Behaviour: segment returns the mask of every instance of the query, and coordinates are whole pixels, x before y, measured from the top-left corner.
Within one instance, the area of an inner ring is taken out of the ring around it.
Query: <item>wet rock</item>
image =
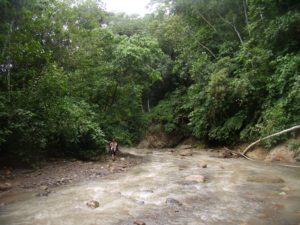
[[[247,178],[247,181],[251,182],[262,183],[283,183],[285,182],[282,178],[274,176],[252,176]]]
[[[270,217],[268,214],[262,213],[260,214],[258,214],[257,217],[261,219],[266,219]]]
[[[54,185],[57,186],[69,183],[70,181],[70,180],[66,178],[62,178],[58,180],[57,180]]]
[[[238,158],[238,154],[236,154],[232,151],[228,150],[230,149],[225,148],[224,149],[220,149],[219,152],[219,157],[222,158]]]
[[[48,186],[46,185],[42,185],[41,187],[40,185],[40,190],[46,191],[47,189],[48,191]]]
[[[152,190],[144,190],[141,192],[150,193],[154,193],[154,191]]]
[[[88,202],[85,204],[89,207],[94,209],[99,207],[100,205],[98,201],[93,200]]]
[[[13,175],[12,170],[8,169],[5,171],[5,176],[7,179],[11,179]]]
[[[146,225],[146,223],[145,222],[140,220],[137,220],[133,222],[135,223],[133,224],[138,225]]]
[[[288,186],[286,186],[280,189],[283,191],[290,191],[290,188]]]
[[[166,204],[170,206],[182,206],[183,204],[177,200],[173,198],[167,198],[166,200]]]
[[[40,192],[34,195],[37,197],[46,197],[52,192],[49,190],[45,190]]]
[[[207,164],[203,162],[198,162],[197,165],[198,167],[203,168],[207,168]]]
[[[283,205],[279,204],[273,204],[272,207],[272,209],[277,210],[282,209],[285,207]]]
[[[0,191],[6,191],[12,188],[12,184],[10,183],[3,183],[1,184],[0,185]]]
[[[102,171],[95,174],[98,176],[105,176],[109,174],[108,171]]]
[[[179,155],[182,156],[192,156],[193,154],[192,150],[190,149],[183,149],[179,151]]]
[[[194,185],[199,183],[195,181],[182,181],[177,183],[180,183],[178,184],[185,185]]]
[[[97,177],[97,174],[92,174],[88,177],[93,178]]]
[[[184,179],[187,181],[192,181],[200,183],[204,183],[205,181],[205,177],[201,175],[192,175],[188,176]]]
[[[190,149],[194,146],[187,144],[183,144],[178,146],[177,147],[177,148],[184,149]]]

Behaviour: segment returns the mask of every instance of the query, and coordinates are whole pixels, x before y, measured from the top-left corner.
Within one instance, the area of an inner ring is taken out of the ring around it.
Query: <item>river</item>
[[[211,153],[204,151],[194,151],[193,156],[182,157],[175,152],[164,150],[132,149],[126,149],[127,152],[144,157],[145,162],[130,169],[126,172],[113,174],[102,178],[96,178],[92,181],[61,187],[47,197],[36,197],[31,195],[0,208],[0,224],[5,225],[105,225],[132,225],[137,220],[143,221],[148,225],[300,225],[300,169],[283,167],[276,165],[250,161],[243,159],[224,159],[216,157]],[[205,182],[190,181],[186,178],[192,175],[200,175],[205,177]],[[85,204],[92,200],[98,201],[101,205],[95,209],[90,208]],[[206,164],[208,168],[201,168]]]

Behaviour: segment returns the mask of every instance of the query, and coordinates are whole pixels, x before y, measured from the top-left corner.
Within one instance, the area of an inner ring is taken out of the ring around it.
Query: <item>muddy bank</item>
[[[23,169],[1,168],[0,173],[0,205],[5,205],[14,202],[14,196],[24,195],[24,197],[28,194],[38,196],[47,196],[55,191],[55,188],[66,185],[74,185],[80,182],[89,181],[112,174],[125,172],[129,168],[139,164],[143,161],[143,158],[126,153],[120,152],[114,162],[109,156],[104,156],[101,161],[89,161],[53,159],[45,164],[42,168],[33,170]]]

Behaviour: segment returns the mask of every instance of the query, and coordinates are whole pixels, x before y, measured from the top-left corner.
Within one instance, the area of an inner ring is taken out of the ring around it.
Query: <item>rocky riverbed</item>
[[[131,167],[141,163],[143,159],[140,157],[120,152],[115,161],[111,160],[109,156],[105,157],[100,161],[82,161],[73,159],[71,160],[64,160],[52,159],[39,169],[15,169],[3,167],[0,171],[0,207],[11,203],[23,196],[34,195],[38,197],[41,196],[47,196],[55,191],[59,187],[69,185],[76,185],[76,183],[85,182],[116,173],[126,172]]]
[[[71,169],[70,174],[83,173],[82,178],[74,181],[71,175],[72,182],[55,187],[50,183],[46,183],[51,192],[47,195],[36,196],[40,189],[45,190],[44,183],[37,183],[36,188],[32,188],[35,194],[21,196],[26,189],[22,188],[18,195],[14,195],[14,201],[9,202],[0,208],[0,224],[21,225],[54,225],[58,224],[71,225],[166,225],[300,225],[300,172],[298,168],[288,168],[265,162],[254,162],[243,159],[222,158],[219,153],[196,149],[158,149],[154,150],[144,149],[127,149],[126,152],[133,157],[123,157],[114,162],[92,163],[86,163],[86,167],[80,167],[82,162],[73,162],[76,168]],[[88,177],[84,172],[83,168],[91,170],[95,168],[108,173],[105,177],[101,175],[97,176],[98,171],[90,172]],[[67,169],[68,162],[64,164],[61,174]],[[40,172],[34,171],[35,176]]]

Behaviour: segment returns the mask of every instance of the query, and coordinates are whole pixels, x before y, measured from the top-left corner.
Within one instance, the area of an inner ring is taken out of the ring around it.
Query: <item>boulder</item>
[[[271,208],[272,206],[272,210],[273,209],[277,210],[285,208],[284,207],[284,205],[278,204],[272,204]]]
[[[166,200],[166,204],[170,206],[182,206],[182,203],[177,200],[173,198],[167,198]]]
[[[279,195],[284,196],[288,195],[284,192],[280,192]]]
[[[272,184],[278,183],[282,183],[286,182],[281,178],[276,176],[252,176],[247,178],[247,181],[251,182],[262,183],[274,183]]]
[[[292,163],[296,162],[295,158],[295,154],[294,152],[289,150],[287,145],[283,145],[285,144],[281,145],[280,145],[271,150],[271,151],[267,156],[265,160],[267,162],[279,161],[288,163]]]
[[[194,147],[191,145],[190,145],[183,144],[176,147],[178,149],[190,149]]]
[[[0,183],[0,191],[6,191],[12,188],[12,185],[9,183]]]
[[[133,222],[135,223],[133,224],[138,225],[146,225],[146,223],[145,222],[140,220],[137,220]]]
[[[137,201],[137,204],[140,205],[144,205],[146,203],[143,201]]]
[[[182,156],[192,156],[193,155],[193,151],[190,149],[183,149],[179,150],[179,155]]]
[[[201,175],[191,175],[185,178],[186,181],[194,181],[200,183],[204,183],[205,181],[205,177]]]
[[[44,191],[48,190],[48,186],[46,185],[42,185],[41,187],[40,185],[40,190]]]
[[[100,205],[98,201],[93,200],[88,202],[85,204],[89,207],[94,209],[99,207]]]
[[[47,197],[51,192],[51,191],[47,189],[48,190],[44,190],[34,195],[37,197]]]
[[[285,192],[290,191],[290,188],[287,186],[286,186],[280,189],[283,191],[287,191]]]
[[[219,149],[218,152],[218,156],[221,158],[236,158],[237,155],[233,154],[233,152],[226,148],[221,148],[223,149]]]
[[[199,162],[198,164],[197,162],[197,166],[201,168],[207,168],[207,164],[203,162]]]

